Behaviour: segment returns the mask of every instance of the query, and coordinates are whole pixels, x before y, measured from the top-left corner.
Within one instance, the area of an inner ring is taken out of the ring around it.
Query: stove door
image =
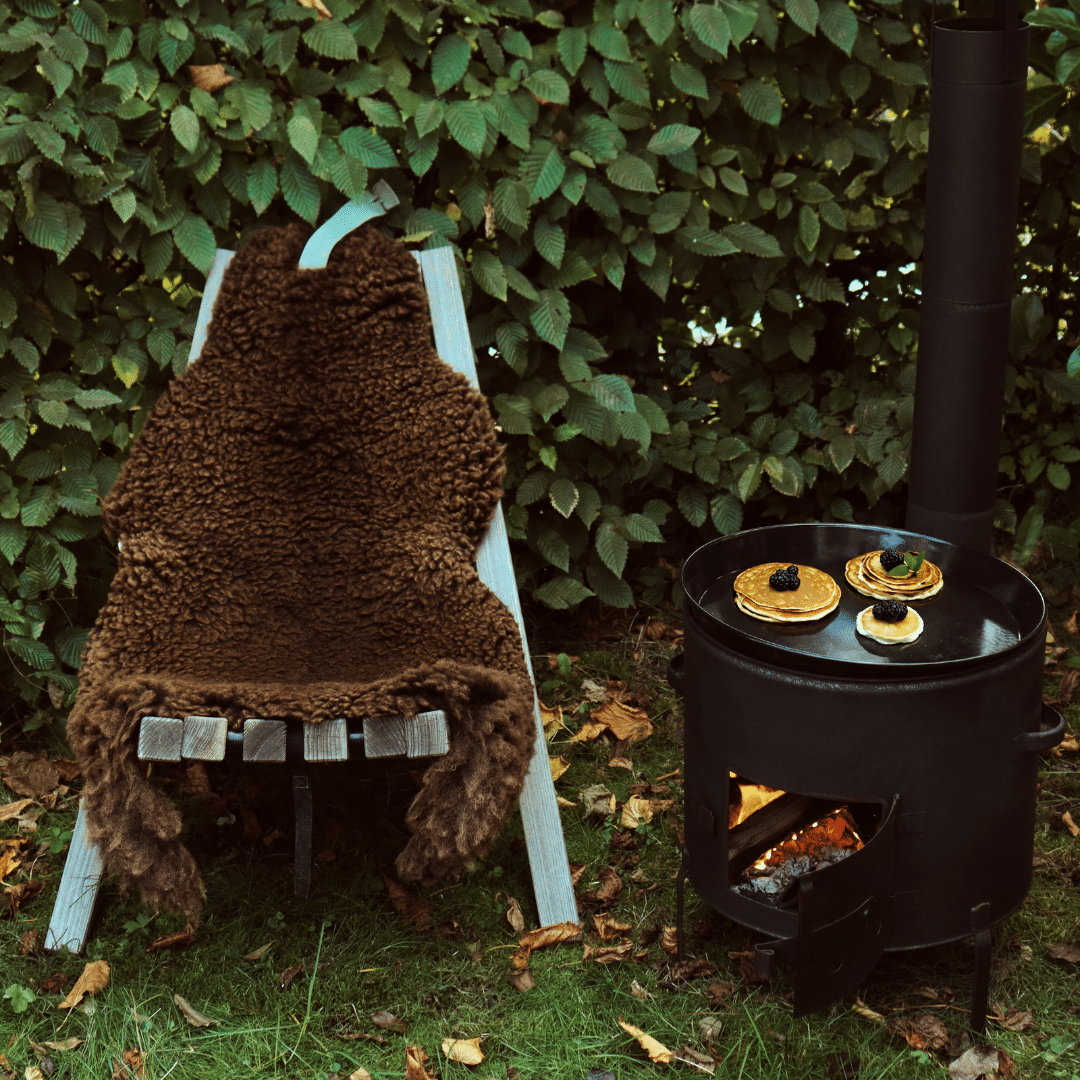
[[[799,878],[798,935],[765,943],[756,946],[755,970],[759,976],[768,977],[776,961],[795,964],[794,1016],[798,1017],[823,1008],[856,989],[875,966],[888,938],[898,799],[894,797],[877,833],[854,856]]]

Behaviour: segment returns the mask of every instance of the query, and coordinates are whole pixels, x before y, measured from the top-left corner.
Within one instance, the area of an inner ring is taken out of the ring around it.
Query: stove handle
[[[667,680],[669,684],[681,696],[684,692],[685,669],[684,671],[685,653],[681,653],[670,659],[667,666]]]
[[[1024,753],[1039,752],[1053,748],[1060,742],[1064,734],[1065,724],[1063,716],[1044,702],[1042,706],[1042,722],[1039,730],[1020,734],[1014,741],[1018,755]]]

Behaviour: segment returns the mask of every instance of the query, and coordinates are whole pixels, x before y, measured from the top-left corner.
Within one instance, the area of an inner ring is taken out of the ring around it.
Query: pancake
[[[917,612],[909,608],[907,614],[903,620],[894,623],[886,622],[874,618],[872,605],[860,611],[856,617],[855,623],[857,632],[864,636],[884,645],[892,645],[912,642],[920,636],[924,627],[923,620]]]
[[[878,599],[926,600],[937,594],[943,586],[943,575],[936,565],[925,561],[917,573],[907,578],[889,578],[880,567],[880,552],[872,552],[849,559],[845,567],[845,578],[850,586],[862,595]],[[877,576],[872,572],[876,564]]]
[[[838,606],[841,596],[841,589],[831,576],[813,567],[798,564],[771,562],[749,568],[738,575],[733,584],[736,606],[747,615],[769,622],[800,622],[811,621],[824,617]],[[798,565],[800,585],[796,590],[777,590],[768,585],[771,574],[789,565]]]

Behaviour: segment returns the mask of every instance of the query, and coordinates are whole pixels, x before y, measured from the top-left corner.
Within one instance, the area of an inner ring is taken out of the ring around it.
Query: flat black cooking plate
[[[1043,631],[1045,604],[1037,587],[1014,567],[984,553],[907,531],[845,524],[767,526],[723,537],[696,550],[685,563],[682,576],[685,595],[698,622],[706,632],[738,650],[771,662],[817,672],[868,675],[883,665],[903,669],[903,675],[939,673],[978,663],[1011,650]],[[924,632],[915,643],[883,647],[855,632],[856,613],[876,602],[854,591],[844,578],[845,563],[859,554],[892,547],[921,551],[944,572],[944,588],[934,597],[911,605],[924,618]],[[735,606],[732,584],[737,574],[751,566],[770,561],[811,565],[833,576],[843,593],[837,610],[819,621],[797,624],[769,624],[746,615]]]

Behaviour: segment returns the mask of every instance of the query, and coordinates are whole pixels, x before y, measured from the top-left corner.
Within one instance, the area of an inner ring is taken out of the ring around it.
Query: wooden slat
[[[182,752],[183,757],[199,760],[214,761],[224,760],[228,728],[227,720],[221,717],[189,716],[184,718],[184,730]]]
[[[406,721],[404,717],[391,717],[369,718],[363,719],[364,745],[365,757],[370,759],[405,755],[408,750],[408,742],[406,732]]]
[[[147,716],[143,718],[140,724],[139,739],[137,753],[140,760],[177,762],[181,760],[184,732],[184,723],[183,719]]]
[[[521,811],[541,926],[579,919],[568,863],[539,705],[534,695],[534,715],[537,731],[535,748],[519,803]],[[442,359],[467,376],[473,385],[478,385],[476,366],[452,247],[444,247],[417,254],[431,306],[436,349]],[[519,630],[529,674],[533,678],[526,634],[501,506],[498,506],[478,551],[477,568],[480,578],[513,614]]]
[[[335,720],[304,724],[304,757],[309,762],[339,762],[348,760],[348,735],[345,719]]]
[[[284,762],[286,758],[286,723],[282,721],[251,718],[245,720],[243,730],[243,761],[248,762]]]
[[[446,715],[441,709],[418,714],[405,720],[405,729],[408,758],[445,755],[449,750],[449,740]]]
[[[57,896],[46,935],[45,946],[46,951],[57,951],[66,947],[73,954],[80,954],[85,946],[103,871],[101,855],[96,845],[89,839],[85,815],[80,805]]]

